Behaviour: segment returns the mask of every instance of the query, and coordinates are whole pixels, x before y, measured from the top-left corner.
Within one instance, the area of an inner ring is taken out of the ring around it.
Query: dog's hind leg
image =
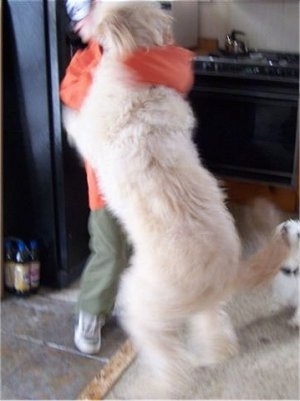
[[[178,316],[171,313],[171,306],[168,307],[167,302],[161,303],[153,295],[148,293],[145,287],[140,291],[141,285],[134,293],[130,291],[132,287],[136,287],[134,274],[126,274],[123,280],[123,284],[121,290],[121,299],[123,297],[123,302],[124,308],[121,317],[121,321],[122,325],[134,344],[143,363],[154,373],[151,374],[157,378],[157,382],[162,384],[164,389],[170,390],[176,382],[176,388],[182,388],[188,380],[191,366],[189,359],[189,355],[184,345],[182,338],[182,324],[183,320]]]
[[[188,343],[190,351],[194,355],[193,366],[205,366],[221,362],[236,354],[238,350],[238,343],[236,335],[228,315],[221,307],[220,307],[205,311],[190,317],[188,327]]]
[[[127,319],[125,327],[131,338],[136,346],[140,356],[145,364],[149,366],[153,373],[163,384],[165,388],[172,388],[176,382],[177,388],[182,387],[187,383],[189,376],[189,370],[191,366],[188,353],[184,346],[181,336],[182,334],[179,325],[175,327],[167,327],[166,322],[160,322],[155,319],[152,321],[144,319],[145,321],[140,316],[131,321]]]

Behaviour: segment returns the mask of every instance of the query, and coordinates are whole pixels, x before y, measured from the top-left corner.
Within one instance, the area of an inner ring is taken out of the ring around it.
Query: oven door
[[[196,86],[189,96],[198,124],[194,138],[203,162],[210,170],[218,175],[246,180],[289,186],[293,186],[296,178],[297,134],[298,96],[296,91],[265,88],[247,85],[231,87],[226,85],[214,86],[197,85],[196,81]]]

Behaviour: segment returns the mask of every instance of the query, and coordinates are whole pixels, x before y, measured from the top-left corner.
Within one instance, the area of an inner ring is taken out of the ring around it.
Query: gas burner
[[[281,80],[295,82],[299,81],[299,54],[254,50],[236,55],[234,54],[230,54],[220,49],[218,52],[212,53],[207,56],[195,56],[195,66],[197,73],[211,75],[247,77],[251,78],[275,80]]]
[[[270,52],[261,52],[262,55],[266,60],[269,64],[282,66],[283,67],[298,67],[299,69],[299,56],[298,54],[286,53],[282,53],[278,52],[274,53]]]
[[[298,54],[275,52],[252,50],[243,53],[233,54],[229,53],[224,50],[220,50],[209,54],[208,56],[214,59],[221,59],[243,61],[253,61],[251,62],[259,61],[272,64],[282,64],[283,66],[292,65],[299,65],[299,56]]]
[[[237,59],[241,59],[248,58],[250,53],[249,51],[241,53],[233,54],[235,53],[230,53],[224,50],[220,49],[216,52],[210,53],[209,55],[210,57],[219,58]]]

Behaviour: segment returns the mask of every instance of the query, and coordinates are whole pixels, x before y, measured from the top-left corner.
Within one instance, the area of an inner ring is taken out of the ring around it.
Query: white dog
[[[295,238],[289,257],[284,261],[272,284],[274,301],[278,308],[287,307],[291,307],[295,308],[295,312],[289,322],[289,324],[296,327],[300,327],[300,316],[299,293],[300,288],[299,285],[299,273],[300,251],[300,234],[298,225],[294,222],[290,222],[290,231],[295,230],[294,234],[292,234]]]
[[[170,39],[171,19],[152,2],[100,2],[94,13],[95,26],[92,35],[105,49],[101,65],[96,69],[93,84],[79,112],[66,110],[64,117],[66,129],[81,154],[96,170],[101,182],[101,187],[110,208],[124,226],[134,246],[134,253],[129,267],[122,278],[120,286],[120,299],[124,309],[123,324],[137,347],[156,371],[172,384],[179,373],[183,374],[191,359],[181,333],[188,333],[194,348],[194,355],[198,352],[199,364],[217,362],[234,353],[237,347],[236,338],[228,317],[223,313],[222,304],[236,289],[261,283],[273,278],[289,253],[289,244],[294,241],[294,231],[289,229],[291,223],[287,223],[276,231],[269,243],[249,260],[241,262],[241,246],[232,218],[224,204],[224,196],[215,179],[202,165],[191,138],[195,121],[189,104],[175,90],[162,86],[151,87],[147,85],[134,83],[130,73],[120,61],[123,55],[140,47],[150,47],[154,45],[164,45],[166,38]],[[205,357],[201,350],[202,343],[206,344]]]

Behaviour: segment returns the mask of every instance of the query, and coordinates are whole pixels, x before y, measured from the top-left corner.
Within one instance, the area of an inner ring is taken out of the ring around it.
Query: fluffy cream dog
[[[259,284],[272,278],[289,252],[289,242],[295,239],[289,235],[289,223],[279,228],[268,244],[250,260],[241,263],[241,246],[232,218],[225,206],[223,194],[215,179],[202,165],[191,138],[195,122],[189,103],[176,91],[162,86],[152,87],[136,83],[119,60],[123,55],[140,47],[163,45],[171,38],[171,19],[152,2],[100,2],[94,12],[94,27],[91,34],[105,49],[101,65],[96,69],[93,84],[80,112],[65,110],[65,125],[70,136],[81,154],[97,171],[108,205],[124,226],[134,246],[134,253],[129,267],[122,278],[120,286],[120,300],[124,310],[122,320],[125,328],[142,354],[156,371],[171,383],[178,374],[183,374],[191,361],[184,335],[188,335],[193,348],[193,354],[200,363],[206,364],[219,361],[235,352],[237,346],[235,334],[228,318],[223,311],[222,303],[237,288]]]

